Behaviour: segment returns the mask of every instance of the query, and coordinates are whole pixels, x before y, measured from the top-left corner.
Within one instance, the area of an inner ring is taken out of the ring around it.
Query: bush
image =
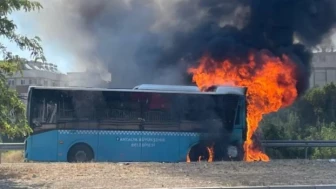
[[[310,90],[295,103],[290,107],[286,108],[274,113],[264,116],[264,118],[260,125],[263,133],[266,140],[336,140],[336,88],[335,84],[332,83],[322,88],[314,88]],[[267,153],[272,158],[303,158],[305,154],[305,148],[278,148],[276,149],[267,149]],[[315,148],[308,150],[308,156],[312,158],[336,158],[336,148]]]

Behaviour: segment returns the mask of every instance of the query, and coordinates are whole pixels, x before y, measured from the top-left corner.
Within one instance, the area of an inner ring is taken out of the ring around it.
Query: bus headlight
[[[235,158],[238,156],[238,150],[236,146],[228,146],[227,151],[227,153],[228,157]]]

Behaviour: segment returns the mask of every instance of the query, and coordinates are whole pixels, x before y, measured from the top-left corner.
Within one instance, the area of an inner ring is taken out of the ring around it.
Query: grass
[[[3,152],[1,154],[1,163],[17,163],[24,162],[24,156],[23,151],[15,150],[11,151]]]
[[[335,184],[335,172],[336,164],[325,161],[299,160],[273,160],[268,163],[262,162],[246,163],[248,162],[219,162],[209,163],[205,162],[185,163],[124,163],[44,163],[5,163],[0,166],[0,188],[70,188],[74,189],[91,188],[116,188],[125,189],[175,187],[203,187],[229,186],[284,185],[300,185]],[[14,151],[8,154],[14,154]]]

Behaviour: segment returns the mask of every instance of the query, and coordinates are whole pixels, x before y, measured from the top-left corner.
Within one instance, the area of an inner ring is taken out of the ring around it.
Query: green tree
[[[329,123],[334,122],[336,122],[336,86],[334,83],[330,83],[332,84],[326,85],[324,88],[325,94],[326,108],[326,112],[324,120],[325,121]]]
[[[315,125],[319,125],[318,122],[321,122],[330,123],[336,120],[336,87],[334,83],[331,83],[321,88],[316,88],[309,90],[305,96],[300,100],[298,108],[299,114],[300,114],[302,119],[305,124]]]
[[[261,127],[263,131],[264,138],[268,140],[274,140],[278,139],[283,140],[335,140],[336,126],[335,128],[336,116],[336,84],[331,83],[323,87],[311,89],[295,103],[290,107],[281,110],[272,114],[266,115],[261,123]],[[304,157],[304,149],[294,148],[277,148],[273,149],[267,149],[267,153],[273,158],[289,158]],[[326,158],[335,157],[336,153],[336,148],[313,148],[308,151],[309,155],[314,158]]]
[[[336,123],[334,122],[333,122],[329,124],[323,124],[321,127],[321,132],[318,133],[316,137],[315,135],[314,138],[316,138],[320,140],[336,140],[336,134],[335,136],[336,130]],[[322,159],[329,158],[335,158],[336,156],[336,148],[328,147],[322,147],[320,148],[315,148],[313,151],[313,158],[324,158]]]
[[[32,59],[45,61],[43,50],[40,44],[40,40],[38,37],[30,38],[20,34],[16,31],[17,27],[13,20],[9,19],[9,15],[16,11],[23,11],[27,12],[41,9],[42,7],[40,3],[27,0],[0,0],[0,53],[3,57],[0,61],[0,134],[13,137],[16,136],[21,136],[31,131],[31,130],[28,126],[25,115],[25,107],[21,100],[18,97],[17,93],[8,87],[6,77],[19,72],[22,74],[22,63],[26,60],[17,55],[10,52],[3,42],[4,38],[15,44],[22,50],[29,51]]]

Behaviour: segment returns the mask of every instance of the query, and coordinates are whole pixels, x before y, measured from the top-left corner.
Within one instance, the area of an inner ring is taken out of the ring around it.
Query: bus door
[[[112,161],[116,162],[121,161],[128,161],[130,162],[135,161],[139,161],[141,158],[141,140],[142,134],[140,130],[141,120],[141,114],[140,110],[139,96],[133,93],[123,92],[119,92],[107,92],[103,95],[106,99],[106,108],[107,110],[105,116],[101,118],[99,129],[100,127],[99,142],[99,159],[103,161]]]
[[[235,141],[238,141],[238,143],[242,144],[246,137],[246,130],[247,132],[245,125],[246,121],[245,117],[245,101],[244,96],[240,97],[237,97],[237,101],[235,116],[234,122],[233,133],[234,137],[233,137]]]
[[[41,90],[34,90],[33,95],[29,101],[30,105],[30,114],[28,118],[30,122],[30,125],[33,129],[34,133],[29,137],[30,147],[29,159],[37,161],[56,161],[58,158],[57,148],[58,144],[58,137],[56,129],[57,127],[57,113],[59,110],[58,103],[59,93],[49,90],[45,91]]]
[[[143,128],[142,141],[141,147],[142,145],[141,157],[142,161],[150,161],[173,162],[177,162],[179,159],[179,123],[176,118],[177,112],[174,113],[173,109],[174,104],[172,100],[174,94],[148,93],[148,97],[145,102],[143,108],[143,113],[144,121],[142,126]]]

